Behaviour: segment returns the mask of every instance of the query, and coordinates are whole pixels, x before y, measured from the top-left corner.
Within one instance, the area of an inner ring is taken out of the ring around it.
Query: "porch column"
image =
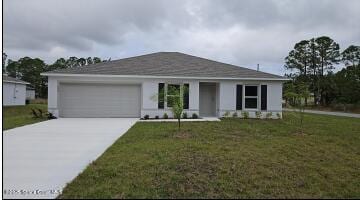
[[[190,81],[189,84],[189,110],[193,110],[194,111],[199,112],[199,81]]]

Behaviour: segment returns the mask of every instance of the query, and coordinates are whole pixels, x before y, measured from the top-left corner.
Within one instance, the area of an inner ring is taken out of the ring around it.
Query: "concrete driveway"
[[[131,118],[61,118],[59,119],[42,122],[9,130],[3,132],[3,190],[4,198],[55,198],[64,186],[84,170],[87,165],[98,157],[133,125],[139,119]]]

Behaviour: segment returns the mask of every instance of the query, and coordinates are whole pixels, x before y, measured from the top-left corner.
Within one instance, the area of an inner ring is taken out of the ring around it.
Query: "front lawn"
[[[161,123],[139,122],[117,141],[99,158],[65,188],[60,198],[338,198],[360,198],[360,119],[320,115],[305,114],[305,129],[304,134],[300,135],[296,125],[295,114],[287,111],[284,115],[284,120],[258,120],[226,119],[220,122],[187,122],[182,124],[182,131],[177,131],[177,123]]]
[[[28,104],[30,105],[18,106],[9,106],[3,107],[3,130],[5,130],[17,127],[42,121],[46,120],[46,118],[34,118],[32,114],[31,113],[31,109],[40,109],[44,111],[45,113],[47,110],[47,105],[45,104]]]

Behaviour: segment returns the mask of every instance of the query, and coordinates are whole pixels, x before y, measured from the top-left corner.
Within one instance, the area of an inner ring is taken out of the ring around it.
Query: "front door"
[[[200,91],[199,95],[200,101],[199,100],[200,112],[200,116],[204,117],[208,117],[211,116],[211,117],[216,116],[216,84],[214,83],[200,83],[199,91]]]

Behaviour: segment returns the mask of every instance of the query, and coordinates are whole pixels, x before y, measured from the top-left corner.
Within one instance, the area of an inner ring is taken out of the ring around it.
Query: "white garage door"
[[[60,117],[140,117],[140,85],[123,85],[101,84],[73,84],[61,83],[59,90],[59,111]]]

